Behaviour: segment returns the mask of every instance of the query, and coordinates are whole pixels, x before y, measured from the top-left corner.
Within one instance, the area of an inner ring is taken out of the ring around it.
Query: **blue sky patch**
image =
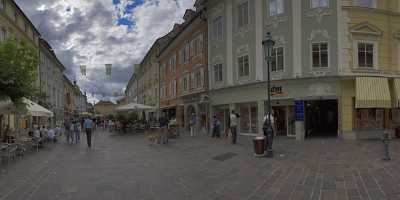
[[[127,6],[124,8],[123,13],[124,15],[128,14],[129,15],[133,13],[134,9],[138,6],[142,5],[143,4],[145,0],[130,0]],[[119,25],[124,25],[129,27],[130,30],[135,24],[135,22],[127,18],[122,16],[118,16],[117,23]],[[113,0],[113,4],[116,5],[120,4],[121,3],[120,0]]]

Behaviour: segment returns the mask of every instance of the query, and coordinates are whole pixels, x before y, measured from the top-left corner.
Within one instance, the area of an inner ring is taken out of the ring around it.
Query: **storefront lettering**
[[[271,96],[282,96],[286,94],[283,92],[282,86],[273,86],[270,88]]]

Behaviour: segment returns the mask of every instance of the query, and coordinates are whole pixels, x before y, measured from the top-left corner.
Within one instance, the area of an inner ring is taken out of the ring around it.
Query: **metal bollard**
[[[384,155],[383,160],[388,161],[392,160],[391,159],[390,157],[389,146],[390,137],[389,139],[389,133],[388,131],[384,131],[383,136],[383,140],[382,138],[384,150]]]

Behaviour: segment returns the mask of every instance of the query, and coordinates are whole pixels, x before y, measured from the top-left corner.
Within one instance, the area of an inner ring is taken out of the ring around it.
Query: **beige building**
[[[117,105],[110,101],[100,101],[94,105],[95,114],[99,114],[103,116],[104,117],[110,114],[113,114]]]
[[[22,11],[16,3],[12,0],[0,0],[0,42],[9,39],[15,39],[24,41],[31,45],[39,51],[39,42],[40,34],[34,26],[29,19]],[[11,130],[15,130],[17,126],[16,119],[16,115],[10,114],[12,115],[6,115],[2,117],[2,121],[1,126],[5,126],[10,125]],[[23,120],[21,123],[22,127],[27,127],[27,121]]]

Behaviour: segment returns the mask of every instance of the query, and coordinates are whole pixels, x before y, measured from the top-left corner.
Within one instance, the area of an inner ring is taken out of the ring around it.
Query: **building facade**
[[[39,53],[39,42],[40,34],[28,18],[19,7],[13,0],[0,0],[0,42],[7,40],[12,39],[23,41],[30,45]],[[13,131],[17,129],[19,123],[17,122],[18,120],[15,114],[11,113],[12,114],[3,115],[0,119],[1,129],[7,126]],[[24,123],[21,122],[21,124],[29,124],[24,119]],[[39,82],[36,83],[39,85]],[[26,126],[23,127],[26,128]]]
[[[198,122],[197,125],[199,130],[206,132],[208,128],[208,112],[207,91],[208,87],[207,74],[207,52],[206,48],[207,34],[207,25],[206,20],[201,18],[201,11],[187,10],[183,18],[185,21],[181,24],[176,24],[173,30],[168,34],[171,39],[166,47],[162,49],[159,56],[160,70],[160,106],[161,110],[167,112],[170,118],[176,118],[179,126],[188,128],[191,116],[196,116]]]
[[[76,102],[75,94],[76,94],[75,90],[76,91],[74,84],[64,75],[63,77],[64,87],[64,110],[64,118],[65,120],[69,120],[73,119],[75,115]]]
[[[262,43],[267,32],[271,33],[275,42],[274,50],[271,56],[272,106],[277,128],[275,134],[294,137],[300,140],[315,136],[332,136],[344,138],[355,138],[372,137],[383,130],[393,128],[393,121],[389,115],[394,109],[397,86],[397,78],[400,74],[398,36],[399,2],[395,0],[321,0],[317,1],[309,0],[270,0],[260,1],[238,0],[198,0],[196,4],[207,8],[208,30],[208,68],[210,90],[209,94],[211,114],[216,114],[220,119],[223,128],[227,131],[229,120],[229,111],[234,110],[240,114],[239,133],[253,135],[262,133],[263,116],[267,110],[266,103],[267,95],[266,82],[268,73]]]
[[[117,105],[110,101],[100,101],[94,105],[94,108],[95,114],[99,114],[103,117],[107,117],[108,115],[113,114]]]
[[[52,48],[44,39],[40,39],[40,50],[39,77],[39,85],[41,96],[44,98],[41,98],[39,103],[54,113],[54,117],[50,118],[50,123],[53,127],[57,125],[61,125],[64,120],[64,88],[63,73],[65,70],[65,68],[61,62],[59,61]]]

